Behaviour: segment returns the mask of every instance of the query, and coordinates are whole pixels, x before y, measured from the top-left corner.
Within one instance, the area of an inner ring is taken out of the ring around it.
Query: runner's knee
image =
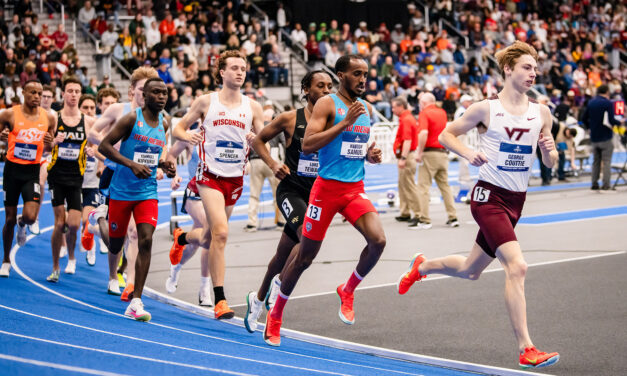
[[[526,262],[523,259],[511,262],[506,268],[506,272],[509,279],[523,279],[525,278],[528,266]]]
[[[138,234],[138,246],[139,252],[150,252],[152,245],[152,236],[151,236],[147,234]]]
[[[386,238],[384,233],[374,235],[368,242],[369,244],[370,245],[376,249],[381,251],[385,248],[386,244]]]

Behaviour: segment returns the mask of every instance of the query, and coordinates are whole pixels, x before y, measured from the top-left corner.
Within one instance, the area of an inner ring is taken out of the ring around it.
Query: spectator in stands
[[[15,75],[12,79],[10,86],[6,87],[4,93],[5,103],[7,107],[12,107],[14,103],[18,103],[19,104],[23,103],[23,97],[22,88],[20,84],[20,80],[19,76]],[[14,98],[17,98],[17,102],[12,102]]]
[[[309,35],[305,48],[306,46],[309,62],[313,63],[321,59],[318,43],[314,34],[313,33]]]
[[[101,48],[104,53],[111,52],[119,39],[119,35],[114,30],[114,25],[110,24],[105,32],[101,36]]]
[[[13,49],[17,48],[16,47],[17,42],[23,40],[23,34],[22,36],[21,26],[17,26],[13,29],[12,33],[9,34],[8,39],[8,47]]]
[[[173,20],[171,12],[167,12],[165,17],[161,22],[159,25],[159,30],[162,35],[170,36],[174,36],[176,33],[176,29],[175,24]]]
[[[574,138],[577,134],[577,129],[567,127],[565,122],[559,122],[559,130],[555,139],[555,143],[559,158],[558,161],[558,168],[557,170],[558,180],[563,182],[567,181],[565,174],[566,153],[568,153],[568,159],[570,163],[571,169],[575,170],[575,151]]]
[[[98,12],[96,18],[91,20],[89,29],[92,34],[97,38],[99,38],[108,30],[108,26],[106,21],[104,12]],[[111,49],[113,46],[111,44]]]
[[[32,28],[31,27],[27,25],[28,26],[24,26],[23,37],[23,39],[25,47],[28,51],[35,50],[36,50],[38,45],[39,45],[39,40],[36,35],[35,36],[32,32]]]
[[[266,73],[266,59],[263,55],[261,51],[261,46],[257,45],[255,47],[254,53],[248,56],[248,60],[250,68],[247,74],[247,80],[251,80],[256,87],[262,85],[260,79],[264,77]]]
[[[325,59],[325,65],[326,65],[331,68],[334,68],[335,66],[336,61],[342,56],[342,54],[339,50],[337,45],[336,44],[332,44],[330,50],[326,52]]]
[[[179,108],[179,104],[180,104],[177,90],[170,84],[168,88],[169,93],[168,94],[168,100],[164,109],[168,113],[172,113],[176,112]],[[162,72],[159,68],[158,73]],[[167,66],[165,66],[165,67],[167,71]]]
[[[65,48],[69,38],[68,34],[65,31],[65,27],[63,23],[60,23],[58,26],[56,31],[52,34],[52,38],[54,41],[55,45],[58,50],[62,50]]]
[[[211,27],[209,31],[208,32],[208,37],[207,42],[213,45],[225,44],[226,40],[226,36],[223,30],[221,25],[217,22],[213,22]]]
[[[25,64],[25,68],[24,69],[20,75],[20,86],[23,87],[27,81],[32,80],[37,80],[36,65],[36,64],[30,61]]]
[[[160,63],[159,68],[157,72],[159,76],[169,88],[174,88],[174,83],[170,74],[167,62],[164,60],[160,60]],[[178,95],[176,95],[176,100],[174,101],[178,102]],[[172,95],[169,96],[172,97]]]
[[[110,76],[107,74],[106,73],[103,77],[103,82],[98,86],[97,91],[99,91],[105,88],[111,88],[115,89],[115,85],[114,84],[110,82]]]
[[[598,180],[600,176],[601,168],[603,172],[601,190],[610,190],[611,172],[611,165],[613,150],[613,126],[617,126],[621,124],[614,116],[614,109],[612,103],[609,99],[609,89],[607,85],[602,85],[597,88],[597,96],[589,102],[584,111],[582,118],[584,124],[590,131],[590,138],[593,155],[592,178],[591,190],[599,190]]]
[[[132,52],[130,46],[124,45],[124,39],[120,37],[114,47],[113,52],[113,56],[116,60],[120,61],[122,65],[127,71],[131,72],[137,68],[139,64],[137,62],[133,57]]]
[[[296,23],[294,24],[294,28],[292,31],[290,35],[293,42],[301,44],[303,47],[307,42],[307,36],[306,32],[302,29],[302,27],[300,23]]]
[[[381,91],[377,89],[377,85],[376,81],[368,81],[367,84],[367,89],[364,95],[366,100],[371,103],[376,110],[382,112],[387,119],[391,119],[391,109],[390,102],[384,100]],[[376,122],[378,119],[374,111],[371,115],[371,119],[372,123]]]
[[[78,21],[83,24],[86,28],[89,28],[90,26],[91,21],[95,18],[96,18],[96,11],[94,7],[92,7],[91,1],[87,0],[79,11],[78,16]]]
[[[278,44],[274,43],[271,50],[266,57],[269,76],[270,74],[271,85],[277,85],[279,84],[286,85],[288,81],[288,71],[285,67],[280,54]]]

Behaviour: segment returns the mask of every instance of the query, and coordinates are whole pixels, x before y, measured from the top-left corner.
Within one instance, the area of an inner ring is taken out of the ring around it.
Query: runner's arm
[[[52,143],[53,143],[54,135],[56,128],[57,117],[49,113],[47,113],[48,121],[48,129],[46,134],[44,137],[44,151],[47,152],[51,151],[53,146]]]
[[[487,158],[482,152],[471,149],[465,145],[457,137],[468,132],[472,129],[481,125],[488,127],[489,120],[487,114],[489,114],[489,105],[488,101],[483,101],[472,104],[466,111],[463,116],[453,121],[448,123],[446,127],[438,137],[438,141],[449,150],[466,159],[474,166],[479,166],[487,162]]]
[[[541,117],[543,122],[543,126],[538,141],[538,146],[540,149],[542,156],[542,163],[549,168],[551,168],[556,164],[559,157],[551,131],[553,124],[552,116],[549,109],[545,104],[540,106]]]
[[[281,162],[273,159],[266,145],[266,143],[282,132],[286,132],[287,129],[291,127],[293,134],[293,129],[295,125],[295,117],[296,111],[290,111],[281,114],[274,119],[259,132],[252,142],[252,146],[255,151],[260,157],[272,170],[274,174],[278,179],[282,179],[286,176],[290,174],[289,168]]]
[[[168,178],[172,178],[176,176],[176,164],[174,159],[168,159],[169,153],[168,155],[168,150],[167,146],[168,142],[168,130],[170,126],[170,117],[164,117],[163,121],[164,131],[166,137],[166,141],[163,147],[162,155],[158,165],[159,168],[161,168]]]
[[[253,114],[252,131],[257,135],[261,132],[264,127],[263,112],[263,110],[261,106],[257,101],[251,100],[251,107]]]
[[[316,102],[306,129],[302,147],[304,153],[308,154],[316,151],[328,144],[344,130],[349,125],[353,124],[356,119],[362,114],[366,113],[364,106],[358,101],[352,104],[347,113],[345,119],[334,125],[333,126],[335,106],[332,98],[327,95]]]
[[[139,164],[123,156],[113,145],[114,145],[121,140],[129,137],[136,120],[136,115],[134,112],[124,116],[116,123],[111,131],[104,138],[100,144],[98,150],[100,152],[106,157],[117,164],[125,166],[131,169],[132,171],[138,178],[143,179],[150,177],[152,170],[147,166]]]
[[[114,103],[108,107],[106,111],[94,122],[90,130],[87,134],[88,141],[95,145],[99,145],[102,141],[104,137],[103,133],[106,133],[106,130],[113,125],[114,125],[117,120],[120,109],[123,104],[119,103]]]
[[[174,138],[178,140],[191,143],[195,145],[202,141],[202,136],[195,132],[187,132],[191,125],[201,118],[209,107],[210,103],[210,96],[206,94],[194,100],[189,110],[173,129],[171,133]]]

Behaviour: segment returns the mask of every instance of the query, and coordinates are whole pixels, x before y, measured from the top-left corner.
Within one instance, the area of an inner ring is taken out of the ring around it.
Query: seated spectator
[[[38,45],[39,45],[39,40],[36,35],[33,34],[32,29],[31,27],[27,25],[28,26],[24,26],[23,37],[23,39],[25,47],[28,51],[35,50],[36,50]]]
[[[90,24],[89,29],[92,34],[97,38],[99,38],[107,31],[108,27],[105,17],[105,13],[103,12],[98,12],[96,18],[91,20]]]
[[[247,80],[249,80],[256,86],[261,86],[260,79],[265,76],[266,72],[266,59],[261,52],[261,46],[257,45],[256,44],[254,53],[248,56],[248,60],[250,68],[247,74]]]
[[[180,105],[179,98],[177,90],[173,87],[171,83],[165,85],[168,85],[168,99],[164,108],[167,113],[173,113],[178,110]],[[162,67],[167,71],[167,66],[162,64],[158,72],[161,78]]]
[[[39,42],[43,51],[47,51],[52,48],[53,48],[53,44],[54,42],[48,31],[48,25],[43,23],[42,28],[42,29],[38,36]]]
[[[14,75],[11,81],[11,85],[5,88],[4,95],[6,107],[12,107],[15,103],[22,104],[23,102],[23,96],[20,78],[18,75]],[[14,98],[16,98],[18,102],[13,102]]]
[[[402,78],[400,86],[405,90],[410,89],[415,89],[417,86],[416,70],[412,68],[411,68],[406,76]]]
[[[367,101],[371,103],[376,110],[382,112],[385,117],[389,119],[391,118],[391,106],[389,101],[384,101],[382,95],[378,89],[377,91],[377,85],[375,81],[370,81],[367,85],[367,89],[365,93],[365,97]],[[373,112],[371,115],[371,120],[373,123],[377,121],[377,117]]]
[[[110,76],[106,74],[103,77],[103,82],[97,88],[97,92],[105,88],[115,88],[114,84],[110,82]]]
[[[170,75],[175,86],[179,85],[185,81],[185,72],[184,61],[180,60],[178,60],[176,64],[170,70],[169,68]]]
[[[314,34],[310,34],[307,41],[306,46],[305,45],[308,55],[308,59],[310,62],[314,62],[320,60],[320,54],[318,42],[317,42]]]
[[[288,81],[288,70],[284,66],[281,56],[279,52],[279,48],[277,44],[273,44],[271,52],[268,53],[266,57],[267,61],[268,71],[270,75],[271,85],[278,85],[279,83],[285,85]]]
[[[54,41],[55,45],[58,50],[63,50],[66,46],[67,41],[68,43],[69,38],[68,34],[65,31],[65,27],[63,23],[60,23],[58,26],[56,31],[51,36]]]
[[[176,33],[176,27],[171,13],[167,12],[165,17],[161,22],[159,25],[159,30],[162,35],[170,36],[174,36]]]
[[[302,29],[302,27],[300,23],[295,23],[294,28],[291,33],[290,35],[293,42],[301,44],[303,47],[307,42],[307,36],[306,32]]]
[[[27,81],[32,80],[37,80],[36,65],[35,63],[29,61],[25,64],[25,68],[24,69],[20,75],[20,86],[24,86]]]
[[[218,22],[213,22],[211,27],[208,32],[208,37],[207,42],[213,45],[216,45],[225,44],[226,40],[226,36],[221,26]]]
[[[94,7],[92,7],[91,1],[87,0],[79,11],[78,16],[78,21],[83,24],[86,28],[89,28],[92,20],[96,18],[96,11]]]
[[[334,68],[337,61],[342,55],[338,48],[337,44],[332,44],[330,49],[327,53],[325,57],[325,65],[326,65],[331,68]]]
[[[188,109],[193,101],[194,100],[192,87],[188,85],[184,86],[182,95],[179,98],[179,107],[183,110],[184,110]]]
[[[160,61],[159,69],[157,71],[159,77],[163,80],[167,87],[174,88],[174,84],[171,76],[169,70],[168,65],[166,61]],[[178,102],[178,95],[177,93],[176,98],[177,104]]]
[[[118,40],[119,36],[114,30],[114,25],[110,24],[105,32],[101,36],[101,48],[104,53],[107,53],[112,51]]]

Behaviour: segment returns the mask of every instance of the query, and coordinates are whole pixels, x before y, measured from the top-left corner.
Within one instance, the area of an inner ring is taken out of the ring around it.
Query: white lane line
[[[158,363],[207,371],[215,372],[233,375],[249,376],[250,374],[235,372],[223,369],[211,368],[177,362],[168,361],[159,359],[140,356],[105,350],[61,342],[35,337],[0,330],[0,334],[2,334],[51,344],[84,350],[113,355],[135,359]]]
[[[600,254],[586,256],[541,262],[528,264],[528,267],[535,267],[556,264],[590,259],[623,254],[627,253],[627,251],[614,251]],[[290,296],[289,299],[290,300],[322,296],[327,295],[336,294],[336,291],[325,292],[294,296]],[[369,286],[359,287],[355,290],[365,290],[385,287],[396,286],[396,282],[392,283],[389,283],[373,285]],[[438,280],[453,278],[453,277],[443,275],[434,277],[430,275],[429,277],[420,282],[423,283]],[[482,274],[497,272],[505,270],[502,268],[494,268],[496,269],[485,270]],[[232,305],[229,307],[238,307],[245,306],[245,304],[238,305]]]
[[[344,374],[334,372],[322,371],[301,367],[247,358],[224,354],[206,351],[159,342],[131,336],[97,329],[81,325],[59,320],[10,307],[0,304],[0,308],[6,309],[15,312],[49,321],[82,329],[95,332],[114,336],[136,341],[182,350],[220,357],[251,362],[258,363],[268,366],[272,366],[288,368],[296,370],[335,375],[342,375]]]
[[[0,354],[0,359],[29,364],[44,367],[58,369],[68,371],[94,375],[107,376],[123,376],[126,374],[113,373],[85,368],[65,365],[63,364],[40,361],[33,359],[26,358],[8,355],[4,354]]]
[[[279,349],[265,345],[261,346],[209,335],[179,328],[157,323],[151,321],[147,324],[188,334],[196,335],[201,337],[208,338],[233,344],[254,348],[258,350],[268,351],[280,353],[286,355],[291,355],[301,358],[327,362],[354,367],[400,374],[415,375],[417,374],[397,371],[359,364],[354,363],[328,359]],[[35,281],[20,269],[15,260],[16,255],[20,247],[16,244],[11,251],[10,258],[13,269],[21,276],[32,284],[37,286],[44,290],[49,292],[62,298],[93,309],[99,311],[127,319],[124,315],[96,306],[83,302],[60,293]],[[41,230],[40,234],[51,230],[55,226],[50,226]],[[162,223],[157,226],[157,228],[167,227],[170,223]],[[34,235],[29,235],[27,242],[34,238]]]

